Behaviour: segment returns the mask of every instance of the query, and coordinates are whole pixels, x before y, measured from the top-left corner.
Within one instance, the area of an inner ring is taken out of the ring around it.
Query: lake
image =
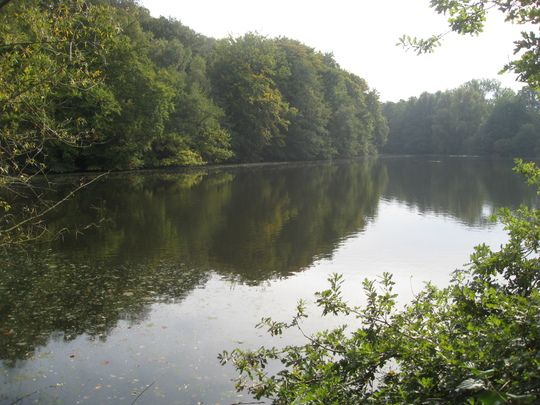
[[[466,263],[474,245],[484,242],[496,248],[507,239],[502,228],[488,219],[499,207],[536,203],[536,197],[511,170],[512,161],[454,157],[383,157],[357,161],[276,164],[112,174],[83,190],[49,218],[51,230],[59,235],[57,241],[33,246],[8,258],[3,256],[0,271],[0,403],[132,404],[223,404],[251,400],[234,392],[231,380],[235,375],[231,367],[220,367],[216,355],[223,350],[302,342],[294,333],[274,340],[254,326],[265,316],[288,320],[299,298],[306,298],[314,315],[313,293],[327,287],[326,278],[335,272],[345,275],[345,297],[361,305],[361,280],[392,272],[403,304],[429,280],[444,287],[453,271]],[[65,195],[79,179],[74,176],[52,177],[58,195]],[[334,321],[311,318],[306,324],[307,331],[332,325]]]

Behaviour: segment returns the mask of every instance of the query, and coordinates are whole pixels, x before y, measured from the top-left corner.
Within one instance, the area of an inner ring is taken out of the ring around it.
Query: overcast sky
[[[252,31],[271,37],[284,36],[298,40],[322,52],[332,52],[341,67],[363,77],[371,87],[377,89],[383,101],[393,101],[418,95],[424,91],[432,92],[455,87],[473,78],[497,78],[506,86],[516,89],[522,86],[516,82],[513,74],[498,75],[499,70],[512,58],[513,40],[519,37],[520,27],[503,22],[503,16],[495,12],[491,15],[484,33],[477,37],[447,35],[443,44],[434,54],[418,56],[395,45],[402,34],[425,36],[448,31],[445,19],[429,8],[429,0],[265,0],[141,0],[142,4],[155,16],[174,17],[201,34],[217,38],[240,35]]]

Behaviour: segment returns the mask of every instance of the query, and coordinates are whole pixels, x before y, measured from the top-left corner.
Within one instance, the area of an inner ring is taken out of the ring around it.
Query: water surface
[[[383,158],[376,160],[250,166],[194,170],[114,174],[84,190],[50,218],[51,229],[62,237],[50,244],[35,246],[23,253],[2,258],[0,273],[0,403],[41,403],[130,403],[147,387],[137,404],[226,404],[248,399],[232,392],[232,369],[219,366],[215,356],[223,349],[298,342],[298,336],[287,336],[275,342],[253,326],[265,315],[287,320],[298,298],[311,299],[314,292],[326,287],[326,277],[333,272],[343,273],[347,282],[345,289],[350,300],[361,302],[360,281],[388,271],[394,274],[403,303],[428,280],[444,286],[451,272],[466,263],[473,246],[483,241],[495,247],[506,239],[502,228],[488,220],[498,207],[535,202],[535,197],[511,171],[512,161],[471,158]],[[78,178],[54,178],[59,196],[66,193]],[[325,325],[314,318],[306,327],[312,330]]]

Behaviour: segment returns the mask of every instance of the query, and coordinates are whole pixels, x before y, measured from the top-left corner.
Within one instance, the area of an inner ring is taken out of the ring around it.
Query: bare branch
[[[95,182],[101,178],[109,174],[109,172],[107,172],[99,175],[94,178],[88,182],[82,184],[78,187],[70,192],[63,198],[52,205],[46,209],[35,215],[27,218],[24,220],[1,232],[5,234],[12,232],[25,225],[31,222],[35,222],[68,200],[72,197],[78,192],[82,189]]]

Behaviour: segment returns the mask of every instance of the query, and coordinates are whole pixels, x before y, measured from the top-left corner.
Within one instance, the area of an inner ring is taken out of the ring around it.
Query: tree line
[[[513,157],[540,156],[540,103],[537,92],[526,86],[517,93],[501,86],[499,82],[492,80],[473,80],[455,89],[436,93],[424,93],[419,96],[395,102],[384,103],[384,111],[390,130],[389,139],[383,150],[387,153],[407,154],[478,155],[493,155]]]
[[[154,18],[134,0],[59,0],[46,2],[22,0],[4,5],[0,11],[0,85],[0,129],[3,147],[1,159],[4,172],[14,172],[22,168],[56,171],[125,169],[217,163],[229,161],[242,162],[285,160],[304,160],[359,156],[375,152],[386,141],[387,128],[377,93],[362,79],[341,69],[331,54],[323,54],[297,41],[286,38],[268,38],[251,32],[241,37],[216,40],[197,33],[174,19]]]

